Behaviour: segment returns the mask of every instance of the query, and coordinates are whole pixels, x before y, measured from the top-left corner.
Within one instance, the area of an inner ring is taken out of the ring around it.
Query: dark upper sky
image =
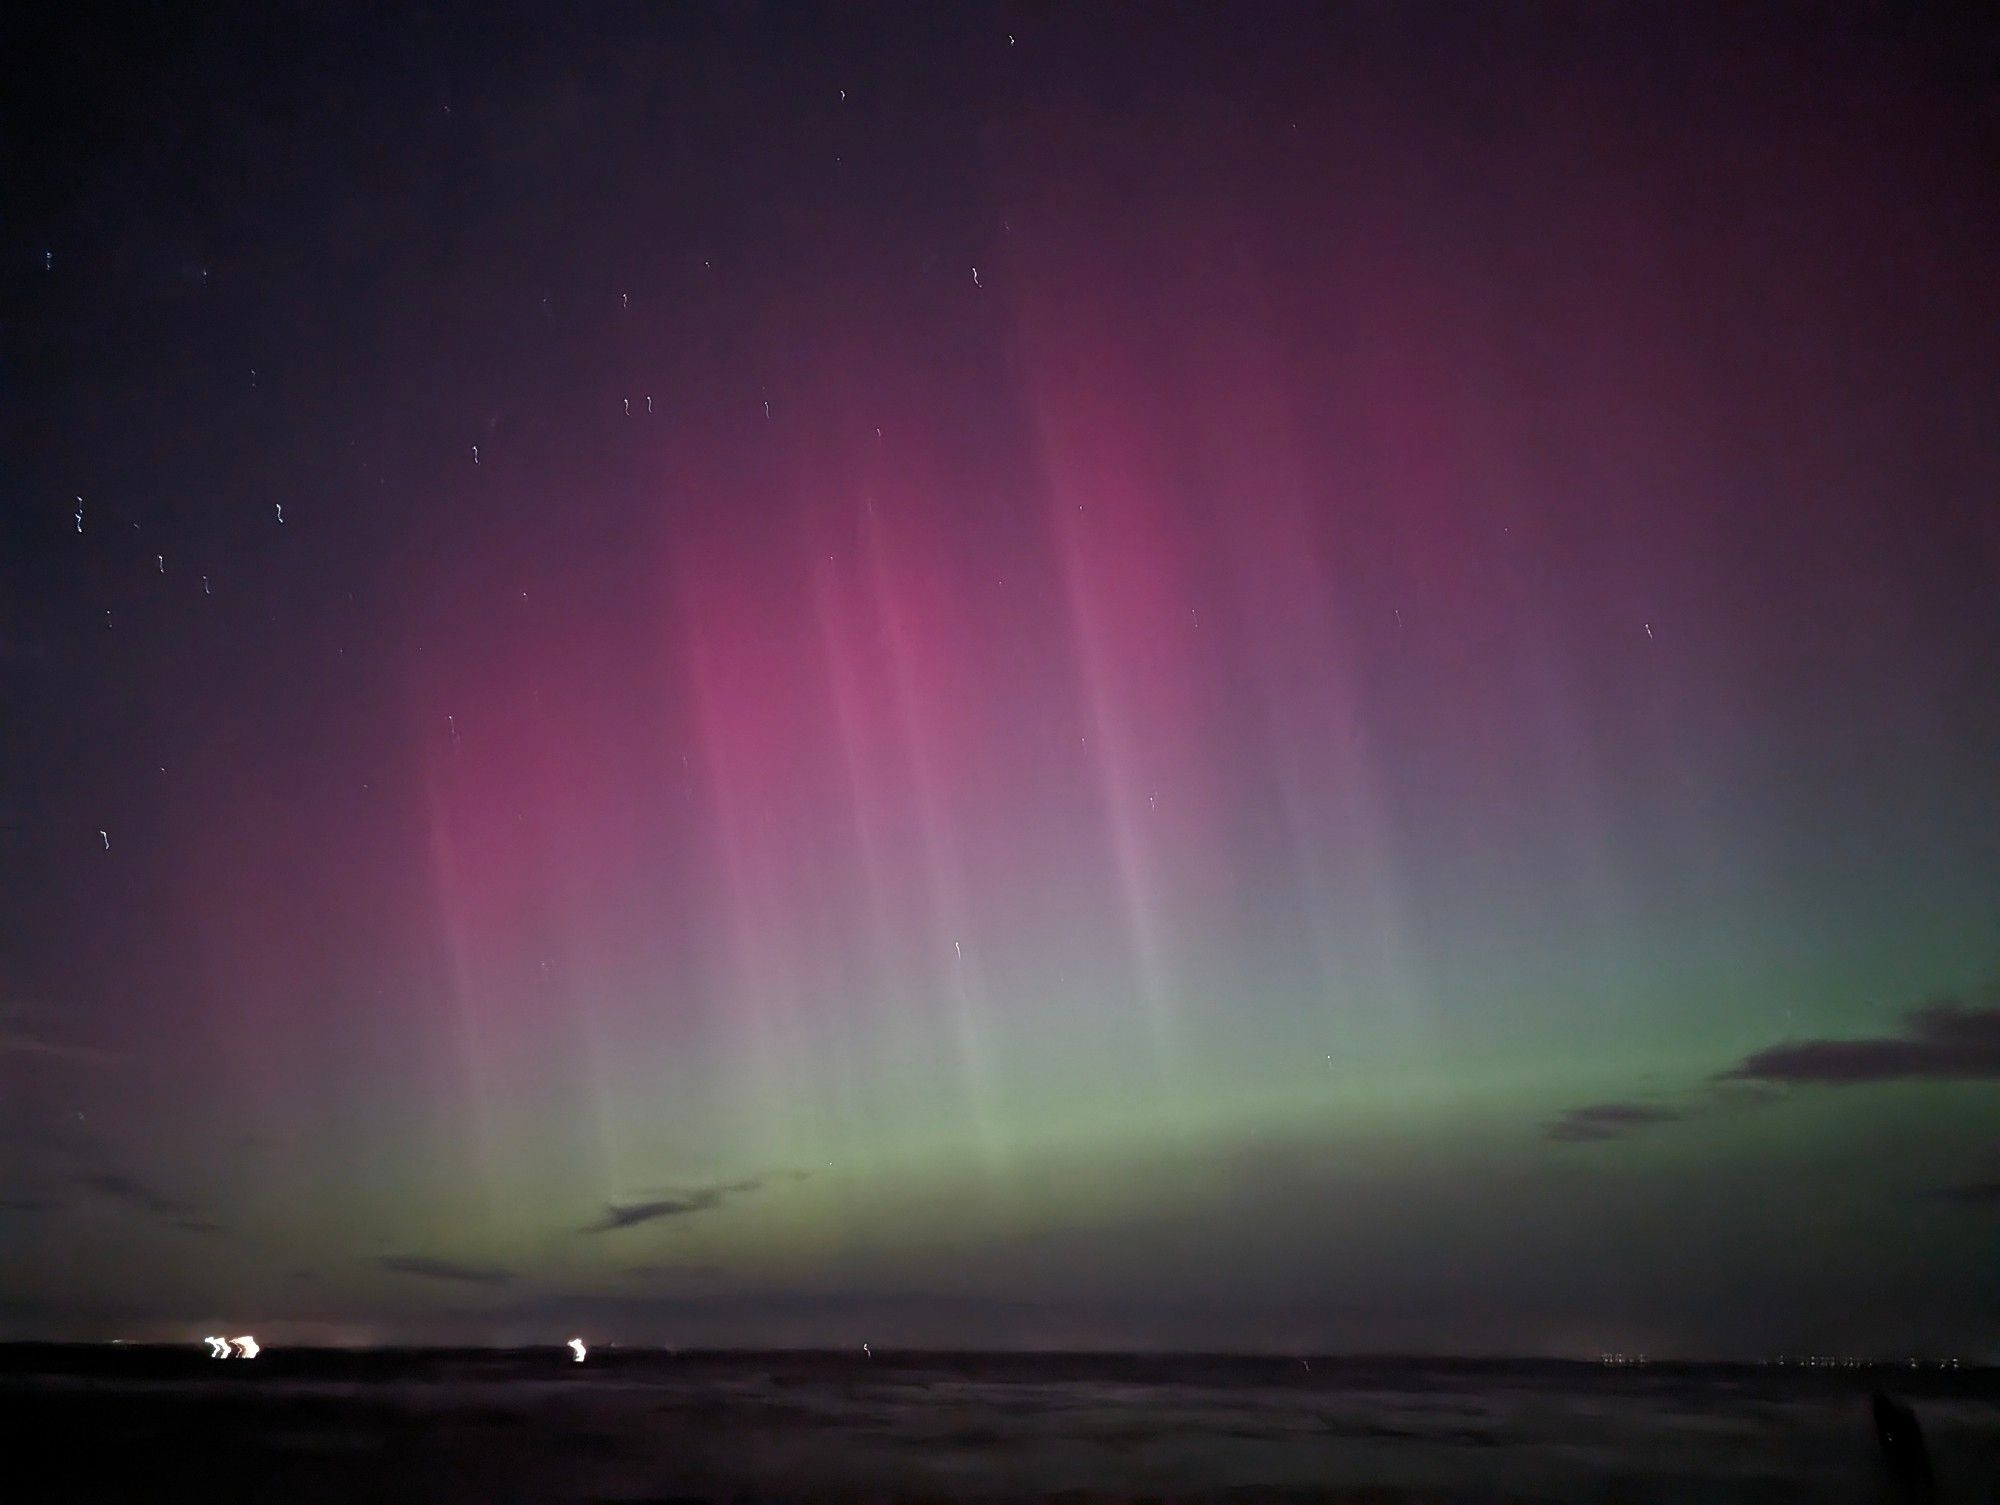
[[[2000,53],[1994,23],[1932,9],[1383,5],[1322,7],[644,6],[245,9],[34,7],[9,19],[0,107],[0,1331],[192,1337],[220,1322],[285,1338],[1007,1344],[1543,1351],[2000,1350],[1992,1267],[2000,1158]]]

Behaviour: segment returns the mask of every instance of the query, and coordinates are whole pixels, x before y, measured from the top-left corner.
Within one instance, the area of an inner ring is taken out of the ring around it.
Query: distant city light
[[[236,1351],[236,1356],[245,1359],[254,1359],[260,1351],[260,1346],[252,1336],[247,1334],[230,1340]]]
[[[216,1336],[208,1336],[202,1340],[210,1346],[210,1357],[220,1359],[225,1359],[231,1356],[231,1349],[227,1340]]]
[[[573,1338],[567,1342],[574,1354],[574,1361],[578,1363],[584,1362],[587,1351],[585,1344],[580,1338]]]

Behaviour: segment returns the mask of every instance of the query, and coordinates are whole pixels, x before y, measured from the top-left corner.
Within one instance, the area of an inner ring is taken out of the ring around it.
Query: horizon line
[[[864,1363],[889,1358],[1020,1358],[1159,1359],[1329,1363],[1558,1364],[1621,1369],[1704,1366],[1767,1367],[1838,1369],[1843,1367],[1987,1369],[2000,1368],[2000,1360],[1967,1359],[1963,1354],[1865,1355],[1794,1352],[1762,1356],[1666,1355],[1609,1350],[1591,1356],[1524,1352],[1454,1352],[1409,1350],[1217,1349],[1207,1348],[874,1346],[867,1356],[859,1345],[680,1345],[600,1339],[590,1342],[590,1351],[695,1358],[774,1356],[841,1357]],[[375,1343],[321,1341],[264,1345],[265,1354],[518,1353],[565,1352],[568,1340],[552,1338],[545,1342],[515,1343],[487,1342]],[[0,1338],[0,1351],[30,1348],[103,1349],[182,1352],[200,1346],[202,1339]]]

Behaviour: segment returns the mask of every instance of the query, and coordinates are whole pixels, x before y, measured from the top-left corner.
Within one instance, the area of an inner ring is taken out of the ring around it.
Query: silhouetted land
[[[268,1350],[254,1361],[211,1361],[198,1349],[19,1346],[0,1347],[0,1399],[25,1448],[17,1477],[59,1480],[47,1500],[493,1501],[1202,1499],[1556,1501],[1874,1501],[1912,1498],[1908,1442],[1915,1416],[1938,1500],[1991,1501],[2000,1482],[2000,1372],[1653,1364],[1642,1369],[1541,1362],[1134,1355],[687,1353],[597,1348],[581,1366],[564,1350]]]

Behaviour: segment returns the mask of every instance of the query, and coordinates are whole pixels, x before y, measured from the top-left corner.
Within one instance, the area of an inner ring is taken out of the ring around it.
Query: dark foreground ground
[[[1880,1387],[1912,1406],[1924,1431],[1940,1500],[2000,1505],[2000,1373],[1658,1366],[1621,1370],[1579,1365],[1015,1356],[682,1355],[598,1350],[579,1366],[566,1351],[282,1353],[223,1363],[177,1349],[20,1347],[0,1351],[0,1400],[14,1444],[1,1497],[29,1501],[496,1502],[1027,1500],[1870,1502],[1910,1498],[1883,1465],[1869,1398]]]

